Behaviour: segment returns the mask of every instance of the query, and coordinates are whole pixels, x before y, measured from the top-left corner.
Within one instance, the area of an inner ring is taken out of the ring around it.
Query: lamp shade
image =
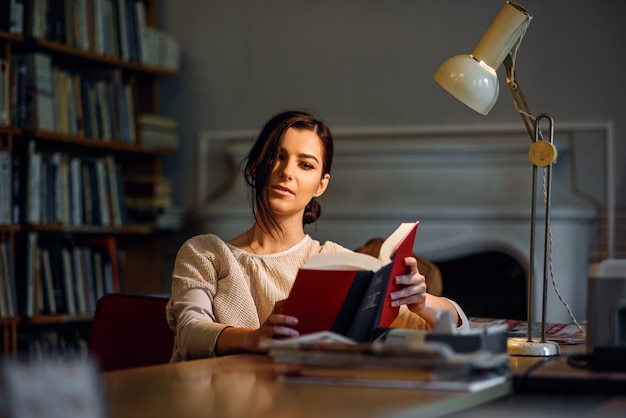
[[[487,115],[497,101],[499,90],[498,78],[495,70],[483,62],[480,62],[470,55],[457,55],[446,60],[439,68],[434,77],[435,81],[451,94],[476,112]]]
[[[513,48],[520,39],[528,26],[532,17],[530,13],[520,5],[507,1],[479,42],[471,54],[454,56],[443,63],[434,76],[435,81],[456,98],[474,110],[482,114],[487,115],[497,100],[499,89],[498,79],[496,71]]]

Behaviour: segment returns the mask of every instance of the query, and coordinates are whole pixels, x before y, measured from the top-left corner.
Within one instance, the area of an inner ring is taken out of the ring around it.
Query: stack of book
[[[460,353],[452,349],[448,344],[439,342],[416,342],[407,340],[402,343],[378,340],[368,343],[359,343],[335,333],[324,331],[290,339],[273,341],[266,344],[268,355],[273,363],[285,366],[278,379],[282,381],[296,383],[342,385],[414,389],[451,390],[475,392],[508,382],[510,378],[508,367],[509,359],[507,353],[494,353],[487,350],[477,350],[472,352]]]
[[[176,230],[182,227],[184,216],[184,211],[179,207],[173,205],[172,192],[172,182],[170,178],[159,176],[126,176],[125,181],[126,205],[129,217],[133,223],[155,225],[158,229]]]
[[[156,228],[163,230],[180,230],[184,226],[185,216],[186,210],[179,206],[172,206],[164,208],[157,216],[156,221]]]
[[[149,147],[168,148],[177,149],[179,144],[178,137],[178,124],[177,120],[166,116],[154,114],[141,114],[138,118],[138,132],[139,142],[142,146]]]

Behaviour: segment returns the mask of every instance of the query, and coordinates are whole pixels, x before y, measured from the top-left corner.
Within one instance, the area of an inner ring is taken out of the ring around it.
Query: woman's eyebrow
[[[319,163],[319,161],[315,155],[308,154],[304,153],[299,154],[299,157],[302,158],[312,159]]]
[[[318,163],[319,163],[319,161],[317,157],[315,155],[311,154],[303,153],[298,154],[298,156],[299,158],[312,159]],[[287,151],[285,148],[281,147],[280,150],[281,153],[287,153]]]

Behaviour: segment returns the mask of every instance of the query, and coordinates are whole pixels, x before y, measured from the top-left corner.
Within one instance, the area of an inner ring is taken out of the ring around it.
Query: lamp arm
[[[515,107],[522,119],[529,135],[532,141],[535,142],[536,138],[536,117],[531,113],[521,88],[517,82],[515,76],[513,59],[511,53],[506,55],[503,63],[506,70],[506,81],[513,97]],[[538,131],[538,135],[539,139],[543,139],[540,129]]]

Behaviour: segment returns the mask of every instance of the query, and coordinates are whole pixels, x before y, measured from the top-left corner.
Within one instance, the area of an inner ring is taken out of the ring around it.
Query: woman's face
[[[312,198],[320,196],[326,189],[330,178],[330,174],[323,174],[323,163],[324,151],[322,142],[315,132],[302,129],[289,128],[284,134],[276,163],[272,171],[267,191],[269,205],[277,216],[284,217],[295,215],[301,219],[304,209]]]

